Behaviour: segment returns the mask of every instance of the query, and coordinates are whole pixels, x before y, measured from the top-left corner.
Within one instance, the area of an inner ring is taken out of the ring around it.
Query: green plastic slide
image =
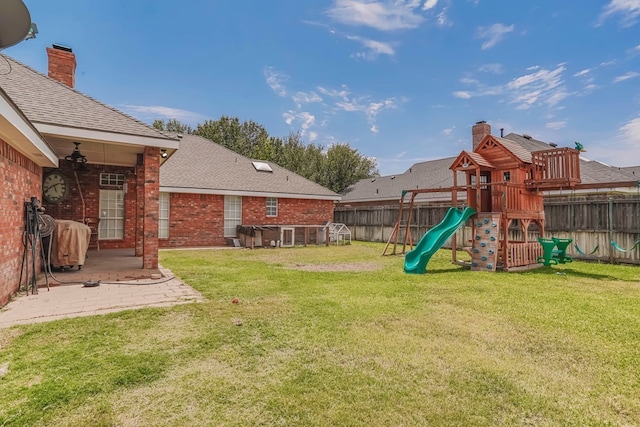
[[[455,233],[468,219],[477,212],[472,208],[466,207],[463,211],[452,206],[449,210],[442,221],[437,225],[428,231],[419,241],[414,250],[407,252],[405,256],[404,271],[411,274],[424,274],[426,271],[426,267],[430,259],[436,251],[442,247],[449,237]]]

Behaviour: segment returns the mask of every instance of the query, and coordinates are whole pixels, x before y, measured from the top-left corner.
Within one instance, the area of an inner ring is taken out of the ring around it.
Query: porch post
[[[158,268],[158,251],[159,247],[158,234],[159,192],[159,177],[160,149],[156,147],[152,147],[146,146],[144,152],[143,170],[144,182],[143,199],[141,205],[143,205],[143,231],[142,235],[143,243],[143,268],[148,269],[153,269]]]

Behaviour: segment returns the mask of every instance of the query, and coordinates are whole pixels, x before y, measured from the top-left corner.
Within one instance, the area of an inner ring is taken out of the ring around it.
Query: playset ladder
[[[400,199],[399,206],[398,219],[388,240],[383,252],[383,256],[387,255],[387,251],[392,241],[393,241],[393,249],[391,252],[392,255],[396,255],[399,235],[403,228],[405,232],[401,254],[405,254],[407,245],[410,245],[411,249],[413,249],[412,235],[410,228],[412,217],[414,201],[416,194],[415,192],[411,192],[411,200],[410,200],[408,217],[406,221],[403,220],[403,213],[405,196],[408,191],[403,191]]]

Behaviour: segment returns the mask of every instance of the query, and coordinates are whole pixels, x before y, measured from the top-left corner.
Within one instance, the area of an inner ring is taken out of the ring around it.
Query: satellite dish
[[[24,40],[29,32],[31,25],[31,19],[30,14],[26,6],[22,0],[0,0],[0,50],[14,45]]]

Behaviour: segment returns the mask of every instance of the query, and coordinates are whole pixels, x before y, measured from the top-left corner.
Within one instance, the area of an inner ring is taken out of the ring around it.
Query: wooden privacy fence
[[[640,238],[640,197],[611,195],[589,196],[566,195],[546,198],[544,203],[545,217],[545,237],[572,238],[573,242],[567,253],[577,259],[599,260],[614,263],[627,263],[640,264],[640,246],[624,253],[611,245],[612,240],[622,249],[631,249]],[[337,206],[334,212],[334,221],[347,225],[351,231],[353,240],[387,242],[398,219],[398,205],[386,205],[384,206]],[[450,206],[448,202],[438,205],[418,205],[414,206],[410,224],[403,230],[411,230],[413,243],[417,243],[424,234],[442,220]],[[460,244],[467,241],[471,230],[463,229],[458,232]],[[510,239],[521,240],[516,223],[510,230]],[[529,240],[537,238],[537,231],[534,226],[529,236]],[[405,221],[410,216],[407,208],[402,214]],[[400,236],[398,240],[402,241],[405,236]]]

